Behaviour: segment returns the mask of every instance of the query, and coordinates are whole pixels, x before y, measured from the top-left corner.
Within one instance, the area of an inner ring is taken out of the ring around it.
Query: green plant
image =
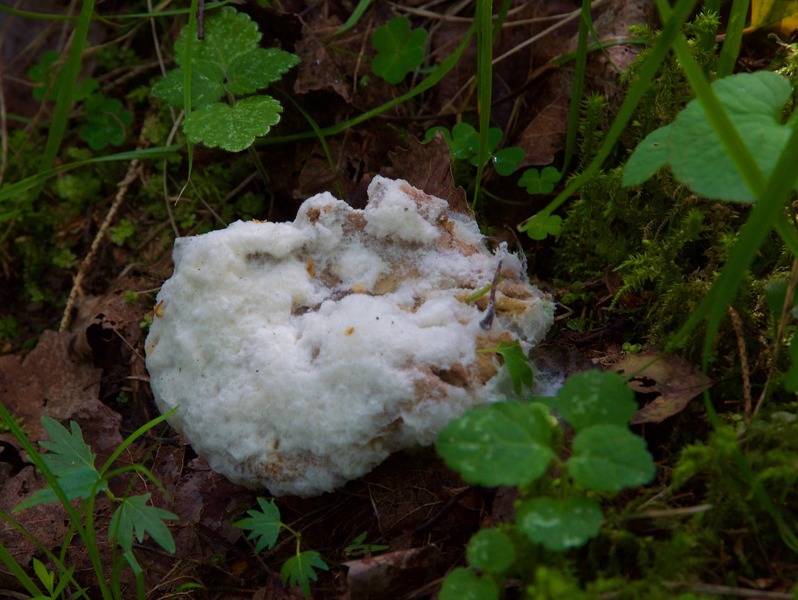
[[[449,148],[453,160],[465,161],[474,166],[479,166],[480,146],[480,136],[476,129],[468,123],[460,122],[453,126],[451,133],[447,128],[440,126],[429,129],[426,133],[423,141],[427,143],[433,139],[438,132],[443,136]],[[491,127],[488,133],[487,152],[483,164],[491,164],[499,175],[508,176],[517,170],[519,163],[524,159],[524,151],[518,147],[507,147],[497,150],[504,136],[503,132],[498,127]]]
[[[235,526],[249,531],[248,539],[256,540],[255,553],[259,553],[266,549],[273,549],[282,528],[296,538],[296,550],[294,555],[282,564],[280,574],[284,585],[298,586],[302,591],[305,597],[310,597],[310,581],[317,581],[317,570],[328,570],[328,565],[317,551],[301,551],[301,534],[281,521],[279,509],[272,500],[268,501],[260,497],[256,499],[261,509],[247,511],[248,517],[235,522]]]
[[[498,598],[498,589],[507,576],[528,574],[528,565],[520,563],[519,544],[531,542],[551,551],[558,552],[584,545],[598,534],[604,519],[599,500],[612,497],[625,488],[637,487],[649,482],[655,474],[654,463],[642,439],[626,428],[637,407],[632,392],[617,374],[589,371],[571,376],[553,398],[535,398],[533,402],[502,402],[473,409],[447,426],[438,437],[437,450],[448,466],[457,471],[469,483],[486,486],[518,486],[520,499],[516,505],[516,523],[480,532],[468,543],[467,558],[470,566],[483,572],[482,577],[461,568],[449,575],[441,593],[444,599],[456,598],[468,588],[482,589],[480,598]],[[566,444],[563,427],[551,413],[550,407],[575,431],[572,443]]]
[[[150,493],[136,496],[116,497],[109,488],[110,479],[132,473],[142,476],[159,486],[157,481],[147,468],[139,464],[115,467],[116,460],[135,440],[166,419],[169,415],[158,417],[138,429],[120,444],[100,468],[95,465],[96,456],[85,442],[78,424],[72,421],[68,430],[52,418],[43,415],[41,422],[50,439],[39,443],[48,453],[38,453],[20,427],[4,407],[0,406],[0,419],[27,452],[30,459],[46,479],[47,485],[14,508],[15,513],[37,505],[59,502],[69,516],[70,526],[58,555],[38,542],[39,547],[57,569],[59,580],[57,588],[53,587],[55,574],[48,571],[44,565],[33,568],[47,594],[31,579],[7,550],[0,545],[0,560],[33,597],[54,597],[69,586],[85,598],[85,592],[74,577],[74,568],[65,564],[67,551],[77,534],[87,551],[102,599],[121,598],[120,573],[125,561],[135,574],[138,598],[144,598],[143,571],[133,551],[133,537],[141,544],[147,534],[167,552],[174,553],[175,543],[164,521],[178,519],[177,515],[149,504]],[[108,528],[108,540],[112,545],[110,573],[104,570],[97,533],[95,509],[97,497],[102,492],[108,498],[113,512]],[[0,517],[22,532],[24,528],[10,515],[0,512]]]
[[[153,94],[176,107],[188,109],[183,124],[183,130],[191,142],[202,142],[208,146],[238,152],[251,146],[256,137],[266,135],[272,126],[279,122],[282,105],[271,96],[255,93],[281,78],[283,74],[299,62],[299,57],[279,49],[258,47],[262,36],[257,25],[246,14],[237,12],[233,7],[224,7],[207,19],[204,39],[198,39],[194,30],[188,26],[184,27],[175,45],[175,60],[180,67],[171,71],[153,87]],[[189,45],[189,36],[194,36]]]
[[[377,55],[372,59],[371,66],[372,72],[391,84],[396,84],[402,81],[408,73],[415,71],[423,62],[425,55],[425,48],[428,32],[422,28],[410,29],[410,20],[404,16],[397,16],[375,30],[372,36],[372,44],[378,51]]]

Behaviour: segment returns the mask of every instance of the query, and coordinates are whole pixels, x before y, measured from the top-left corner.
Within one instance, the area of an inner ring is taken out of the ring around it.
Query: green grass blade
[[[0,188],[0,205],[4,202],[16,199],[23,193],[42,184],[49,179],[55,176],[83,166],[101,162],[120,161],[128,161],[136,159],[142,160],[167,157],[176,153],[182,147],[178,145],[127,151],[73,162],[38,172],[37,174],[12,184],[6,185]],[[13,219],[14,210],[10,213],[1,215]]]
[[[742,40],[743,32],[749,8],[750,0],[734,0],[732,6],[729,17],[725,38],[721,50],[716,73],[717,78],[721,78],[732,74],[739,52]]]
[[[61,80],[53,116],[44,150],[41,165],[44,170],[48,169],[52,166],[59,151],[66,129],[69,113],[72,107],[74,91],[77,87],[77,81],[82,65],[82,57],[94,9],[94,0],[84,0],[73,35],[67,55],[67,59],[61,70]]]
[[[332,36],[336,36],[346,32],[357,24],[371,4],[373,0],[359,0],[358,4],[355,9],[345,22]]]

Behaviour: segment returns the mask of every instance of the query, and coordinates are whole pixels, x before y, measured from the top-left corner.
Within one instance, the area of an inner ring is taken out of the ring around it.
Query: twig
[[[750,422],[752,415],[752,399],[750,379],[750,372],[747,360],[747,353],[743,330],[742,320],[736,310],[729,304],[728,309],[731,322],[737,339],[738,353],[740,358],[745,418],[746,422]]]
[[[72,316],[72,310],[76,299],[81,290],[81,284],[98,251],[103,240],[117,212],[125,198],[130,185],[140,176],[141,166],[139,159],[135,159],[130,162],[126,175],[118,185],[118,192],[104,220],[93,241],[88,253],[82,262],[73,284],[58,331],[64,331],[68,329]]]

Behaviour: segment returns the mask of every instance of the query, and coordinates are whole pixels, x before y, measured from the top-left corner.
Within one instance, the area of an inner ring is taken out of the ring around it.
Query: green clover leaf
[[[529,237],[534,240],[543,240],[550,235],[557,236],[561,232],[562,226],[562,218],[556,215],[552,215],[544,212],[540,212],[525,221],[518,226],[518,231],[526,232]]]
[[[674,122],[651,133],[636,148],[623,170],[623,186],[640,185],[665,165],[669,165],[676,179],[701,196],[719,200],[751,202],[756,199],[741,176],[710,123],[700,102],[695,98],[679,114]],[[753,73],[741,73],[712,82],[713,91],[765,176],[769,177],[791,134],[791,125],[782,123],[782,112],[785,104],[792,94],[792,87],[788,78],[769,71],[760,71]]]
[[[519,163],[525,158],[525,153],[523,149],[519,147],[512,146],[504,148],[495,154],[490,160],[496,172],[503,176],[508,176],[517,170]]]
[[[521,485],[533,482],[545,473],[553,457],[551,446],[554,434],[554,426],[548,408],[539,403],[503,402],[475,408],[448,424],[438,436],[437,451],[449,467],[457,471],[467,482],[484,486]]]
[[[559,499],[541,497],[522,502],[518,508],[517,523],[519,530],[531,540],[551,550],[560,551],[584,545],[588,540],[596,536],[600,529],[603,517],[600,507],[594,500],[582,497],[574,497]]]
[[[201,142],[210,147],[220,147],[231,152],[237,152],[245,149],[251,145],[256,137],[265,135],[273,125],[279,122],[282,108],[278,101],[269,96],[252,96],[241,100],[233,106],[221,103],[212,103],[194,111],[185,118],[183,125],[186,136],[193,142]]]
[[[97,94],[92,94],[86,99],[85,106],[86,111],[85,122],[80,130],[80,138],[87,142],[91,149],[97,151],[104,149],[108,145],[121,145],[125,139],[126,127],[132,123],[133,114],[123,108],[122,104],[118,99],[110,98]]]
[[[371,64],[372,72],[393,85],[401,82],[408,73],[417,69],[423,61],[428,33],[424,28],[410,29],[410,20],[404,16],[397,16],[384,25],[376,29],[372,36],[372,43],[378,51]]]
[[[548,194],[554,190],[556,183],[560,181],[562,174],[556,168],[549,166],[539,170],[535,168],[527,169],[522,175],[518,182],[519,186],[524,187],[529,194]]]

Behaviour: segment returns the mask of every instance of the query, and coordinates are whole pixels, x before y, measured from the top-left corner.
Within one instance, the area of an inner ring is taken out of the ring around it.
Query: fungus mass
[[[402,181],[375,177],[368,189],[369,200],[365,210],[355,209],[325,192],[303,202],[294,223],[236,222],[223,230],[175,241],[173,274],[157,295],[155,315],[145,346],[154,397],[162,412],[178,407],[170,422],[214,470],[243,485],[267,488],[274,495],[319,495],[366,473],[396,450],[432,443],[440,429],[471,407],[511,397],[513,387],[499,354],[487,350],[518,339],[527,350],[544,336],[553,321],[553,302],[529,283],[519,258],[503,249],[489,251],[471,213],[452,209],[445,200],[430,196]],[[494,280],[493,321],[485,320]]]

